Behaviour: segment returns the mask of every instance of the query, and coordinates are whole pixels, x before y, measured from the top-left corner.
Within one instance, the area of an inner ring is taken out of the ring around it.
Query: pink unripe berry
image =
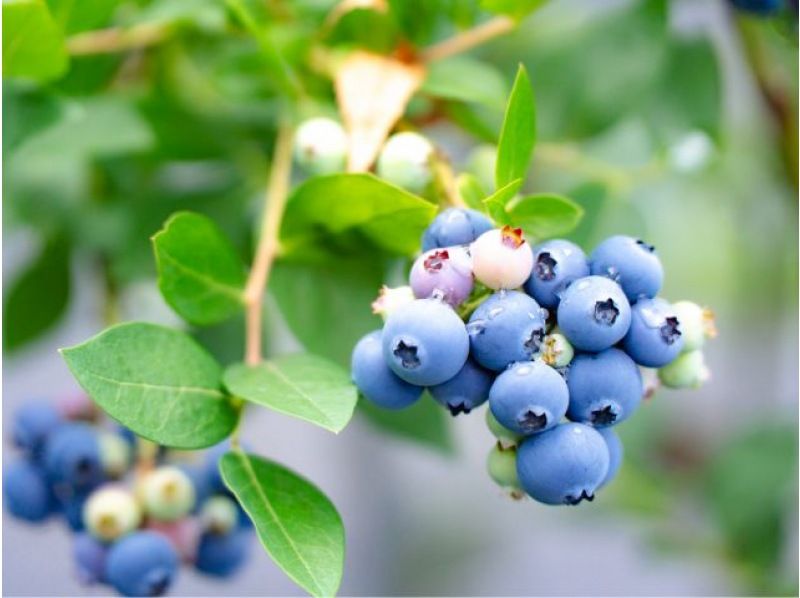
[[[529,278],[533,264],[533,255],[529,245],[525,240],[520,229],[515,229],[507,226],[502,229],[496,229],[485,232],[471,244],[470,250],[472,257],[472,267],[475,278],[491,289],[513,289],[522,285]]]

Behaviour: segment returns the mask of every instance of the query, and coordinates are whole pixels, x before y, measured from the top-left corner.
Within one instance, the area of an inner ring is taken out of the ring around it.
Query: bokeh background
[[[278,459],[315,482],[336,504],[346,525],[348,548],[342,595],[797,595],[798,585],[797,411],[798,407],[797,14],[787,10],[767,19],[734,10],[726,1],[649,1],[554,0],[527,18],[517,30],[473,52],[492,72],[472,90],[485,92],[485,101],[458,101],[422,94],[410,105],[406,124],[422,127],[458,165],[480,174],[485,166],[472,150],[495,136],[503,109],[491,100],[494,85],[503,97],[519,60],[527,65],[536,92],[539,134],[529,188],[566,193],[585,206],[587,217],[572,236],[588,249],[608,233],[643,235],[657,247],[667,272],[664,296],[713,306],[721,334],[705,351],[714,378],[699,391],[661,391],[620,429],[627,455],[620,476],[594,503],[571,509],[508,500],[484,473],[484,459],[493,442],[480,413],[451,420],[429,405],[402,416],[360,413],[340,436],[265,410],[251,409],[242,434],[254,452]],[[4,133],[3,278],[5,290],[3,414],[6,423],[16,407],[32,397],[55,397],[79,391],[55,349],[85,340],[113,316],[182,325],[157,295],[148,239],[170,212],[187,207],[212,215],[248,252],[274,120],[274,87],[260,72],[258,47],[240,31],[233,32],[221,2],[112,2],[101,21],[66,24],[75,33],[115,22],[169,24],[167,39],[144,51],[75,58],[68,74],[42,87],[8,79],[3,84]],[[3,583],[5,595],[101,595],[73,579],[68,531],[57,521],[35,529],[3,516]],[[241,575],[223,584],[183,571],[174,595],[300,595],[253,542],[253,558]],[[297,61],[305,60],[304,36],[319,28],[331,2],[266,3],[278,16],[272,31]],[[299,346],[271,296],[267,306],[271,351],[284,351]],[[227,361],[238,359],[240,333],[235,325],[198,333]],[[423,21],[439,8],[456,22],[469,3],[425,2],[416,7]],[[321,111],[332,107],[329,85],[312,78]],[[363,324],[340,299],[334,311],[355,330]],[[374,292],[373,281],[352,288],[359,308]],[[19,280],[27,276],[34,288],[9,306]],[[339,285],[309,278],[307,294]],[[439,24],[429,34],[441,38],[452,25]],[[353,339],[341,338],[341,361]],[[312,300],[296,289],[295,301]]]

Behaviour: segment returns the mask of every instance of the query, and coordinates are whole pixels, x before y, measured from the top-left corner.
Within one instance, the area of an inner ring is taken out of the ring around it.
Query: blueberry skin
[[[619,437],[612,428],[602,428],[597,430],[605,441],[609,452],[609,463],[608,470],[605,477],[598,488],[601,488],[605,486],[614,479],[622,463],[624,452],[623,445]]]
[[[616,348],[611,348],[596,354],[588,353],[578,354],[571,363],[567,375],[567,385],[569,389],[570,400],[567,416],[570,420],[598,427],[615,425],[629,418],[638,407],[644,394],[640,370],[627,354]]]
[[[246,561],[249,555],[252,538],[250,531],[238,529],[226,534],[204,533],[201,538],[195,562],[195,566],[198,570],[210,575],[221,577],[227,577],[237,572]]]
[[[429,391],[435,400],[450,410],[454,417],[460,413],[468,414],[471,410],[485,402],[489,396],[489,391],[494,380],[494,373],[482,367],[469,357],[461,370],[451,379],[441,384],[430,387]]]
[[[203,464],[195,465],[184,464],[179,466],[182,471],[188,476],[192,483],[194,489],[196,500],[195,504],[192,510],[193,514],[199,512],[203,503],[213,494],[214,490],[207,471]]]
[[[490,390],[489,404],[492,413],[501,426],[524,436],[554,428],[565,415],[569,402],[569,392],[563,377],[554,369],[537,360],[533,362],[520,362],[514,364],[498,376]]]
[[[78,533],[74,538],[72,552],[78,578],[81,583],[87,585],[105,582],[105,569],[108,552],[108,546],[96,539],[88,533]]]
[[[486,216],[475,210],[464,208],[449,208],[440,213],[425,230],[422,239],[422,248],[424,252],[436,248],[441,248],[459,245],[466,245],[478,238],[481,234],[493,228],[493,224]]]
[[[54,499],[45,474],[35,463],[27,460],[19,460],[11,463],[4,468],[3,475],[3,491],[5,508],[15,517],[31,522],[36,523],[43,521],[47,518],[54,508]]]
[[[84,530],[85,526],[83,516],[84,507],[91,493],[91,490],[82,490],[76,491],[70,488],[66,492],[57,497],[60,512],[64,517],[68,526],[72,531],[77,532]]]
[[[654,297],[661,288],[663,281],[663,267],[654,247],[639,239],[627,236],[618,235],[610,237],[597,246],[590,256],[589,262],[592,275],[605,276],[615,280],[622,288],[631,303],[642,297]]]
[[[438,296],[453,306],[457,306],[467,299],[472,291],[474,283],[470,257],[466,249],[459,247],[449,247],[442,249],[435,249],[420,255],[415,261],[409,274],[409,283],[416,298],[425,298]]]
[[[77,488],[91,488],[103,481],[104,476],[97,433],[90,425],[83,423],[67,423],[60,426],[52,433],[45,446],[44,462],[49,477],[56,484],[68,484]]]
[[[593,500],[595,492],[605,478],[609,467],[609,452],[603,437],[593,428],[577,423],[563,423],[552,429],[527,439],[517,448],[517,473],[522,488],[534,499],[547,505],[577,505],[583,500]]]
[[[575,281],[562,293],[557,312],[557,322],[563,333],[575,348],[586,351],[601,351],[619,342],[629,330],[631,319],[631,309],[628,301],[618,284],[611,280],[598,276],[589,276]]]
[[[732,5],[739,10],[762,16],[767,16],[777,12],[781,9],[782,4],[781,0],[730,0]]]
[[[407,383],[399,378],[387,365],[383,353],[381,330],[375,330],[362,337],[354,348],[351,361],[351,369],[353,382],[365,398],[383,408],[398,410],[411,406],[421,397],[424,388]]]
[[[230,492],[224,482],[219,467],[219,461],[223,455],[230,451],[230,440],[225,440],[207,450],[203,462],[203,468],[205,475],[205,481],[197,483],[203,485],[209,494],[218,493],[229,494]]]
[[[420,386],[433,386],[444,382],[456,375],[465,363],[469,353],[469,337],[463,322],[449,306],[437,299],[418,299],[400,308],[388,317],[382,333],[383,358],[394,373],[408,383]]]
[[[585,277],[589,275],[589,266],[584,252],[580,247],[569,241],[558,239],[553,239],[532,247],[534,263],[530,278],[526,282],[524,286],[526,292],[536,299],[539,304],[546,308],[551,309],[557,307],[560,293],[574,280]]]
[[[660,368],[672,362],[682,351],[684,344],[680,323],[676,312],[666,300],[657,297],[653,299],[642,299],[632,306],[632,316],[630,329],[623,341],[623,345],[626,351],[636,363],[646,367]]]
[[[537,302],[527,294],[517,291],[499,291],[488,297],[473,313],[467,326],[469,334],[472,355],[479,364],[490,370],[501,371],[513,362],[530,361],[539,351],[546,333],[545,314]]]
[[[179,558],[177,552],[167,538],[161,534],[151,531],[137,531],[122,538],[112,545],[107,557],[106,574],[108,582],[121,594],[127,596],[160,596],[167,592],[177,573],[179,565]]]
[[[35,458],[40,458],[48,437],[63,421],[61,415],[55,406],[45,401],[34,401],[25,404],[17,410],[13,418],[12,435],[15,445],[22,449]]]

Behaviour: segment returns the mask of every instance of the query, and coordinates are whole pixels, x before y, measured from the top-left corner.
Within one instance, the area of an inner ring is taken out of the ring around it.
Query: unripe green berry
[[[502,488],[514,491],[518,491],[520,487],[517,475],[516,458],[516,448],[502,449],[499,444],[495,444],[489,453],[487,459],[487,470],[491,478]]]
[[[131,463],[131,459],[132,453],[130,444],[118,434],[107,432],[101,432],[98,438],[100,453],[100,457],[104,472],[112,479],[117,479],[123,476],[127,471]]]
[[[681,354],[672,362],[666,366],[659,369],[658,374],[663,385],[672,388],[697,388],[710,378],[710,372],[705,363],[703,351],[699,350]]]
[[[680,323],[680,327],[683,340],[683,352],[690,352],[702,348],[706,339],[716,337],[716,330],[713,312],[690,301],[679,301],[672,305],[673,310]]]
[[[106,486],[92,493],[84,506],[83,513],[84,525],[91,534],[100,540],[105,542],[112,541],[138,528],[142,518],[141,509],[133,494],[124,488],[116,486]]]
[[[548,365],[555,368],[562,368],[567,366],[572,360],[574,356],[574,349],[565,336],[557,332],[546,335],[542,344],[541,359]]]
[[[179,519],[191,511],[195,503],[195,490],[190,478],[181,469],[171,466],[162,466],[147,475],[142,481],[140,491],[145,510],[149,516],[156,520],[163,521],[171,521]]]
[[[321,117],[307,120],[297,129],[295,137],[295,159],[304,171],[311,175],[330,174],[344,170],[346,162],[348,147],[348,137],[343,127],[337,122],[331,119]]]
[[[385,144],[379,156],[376,169],[378,176],[391,183],[415,193],[421,193],[432,180],[431,158],[433,153],[433,147],[429,141],[421,135],[411,132],[403,132],[391,136]]]
[[[222,535],[228,533],[238,525],[239,516],[237,507],[233,500],[225,496],[220,495],[211,497],[204,502],[200,511],[200,519],[202,530],[208,532]]]
[[[501,425],[494,416],[488,407],[486,410],[486,420],[487,426],[491,432],[497,439],[501,446],[505,448],[515,446],[523,437]]]

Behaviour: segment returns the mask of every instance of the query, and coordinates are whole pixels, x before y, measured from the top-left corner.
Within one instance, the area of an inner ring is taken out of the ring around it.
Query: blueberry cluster
[[[545,504],[573,504],[593,499],[594,493],[614,476],[621,462],[622,446],[612,427],[631,417],[646,393],[642,368],[658,368],[658,377],[666,387],[697,387],[707,376],[700,346],[714,331],[710,313],[689,301],[671,304],[658,296],[663,280],[663,267],[653,246],[632,237],[616,236],[604,240],[589,257],[574,243],[554,238],[531,248],[520,230],[507,226],[499,229],[484,215],[471,209],[451,208],[439,214],[422,236],[422,252],[411,268],[408,287],[384,288],[373,308],[385,318],[384,328],[369,333],[358,342],[352,354],[352,377],[363,398],[388,409],[406,408],[420,399],[425,389],[454,415],[467,413],[488,400],[487,424],[499,441],[487,460],[491,478],[521,497],[522,491]]]
[[[238,570],[248,557],[253,534],[248,518],[224,486],[216,464],[227,447],[223,444],[211,449],[200,459],[191,460],[198,454],[169,451],[137,437],[128,430],[104,421],[88,397],[73,397],[56,404],[44,401],[29,402],[14,414],[11,437],[20,454],[3,469],[4,508],[15,518],[38,524],[60,514],[74,533],[73,554],[77,575],[84,584],[108,584],[124,596],[154,596],[166,593],[184,562],[202,573],[225,578]]]

